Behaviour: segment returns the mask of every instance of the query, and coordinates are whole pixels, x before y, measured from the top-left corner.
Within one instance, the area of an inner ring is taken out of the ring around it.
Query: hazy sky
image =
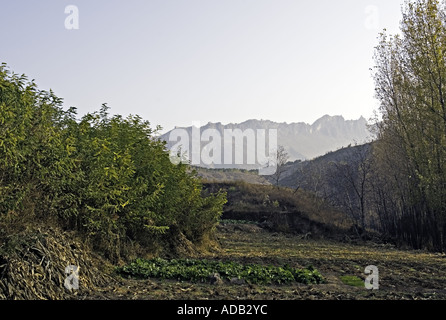
[[[76,0],[68,1],[54,0],[0,0],[0,62],[5,62],[17,73],[24,73],[31,79],[35,79],[40,89],[53,89],[58,96],[64,99],[64,105],[77,107],[80,115],[98,110],[102,103],[108,103],[113,114],[137,114],[168,131],[175,126],[190,126],[194,121],[205,125],[208,121],[225,123],[240,122],[250,119],[267,119],[279,122],[311,122],[324,115],[343,115],[346,119],[369,118],[378,105],[374,97],[374,86],[369,69],[373,66],[373,53],[379,32],[385,27],[392,33],[398,32],[402,0],[321,0],[317,1],[285,0]],[[78,8],[78,29],[68,29],[76,21],[72,11],[64,13],[69,4]]]

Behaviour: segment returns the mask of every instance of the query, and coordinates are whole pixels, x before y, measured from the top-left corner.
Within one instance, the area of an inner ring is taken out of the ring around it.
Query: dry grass
[[[246,220],[245,214],[258,213],[283,213],[298,214],[314,222],[323,224],[328,227],[339,229],[343,231],[351,228],[352,224],[348,216],[344,213],[332,207],[320,198],[316,196],[312,193],[301,189],[297,190],[285,187],[279,187],[268,185],[252,184],[240,181],[232,182],[206,183],[205,187],[214,192],[221,188],[227,192],[228,203],[224,206],[224,213],[231,213],[231,219],[235,219],[237,214],[239,219]]]
[[[63,233],[60,229],[44,227],[28,230],[1,238],[0,247],[0,299],[21,300],[46,300],[75,299],[88,295],[95,291],[101,286],[109,285],[113,280],[108,274],[112,270],[112,266],[93,254],[89,248],[73,234]],[[65,279],[69,276],[64,272],[69,265],[79,267],[79,290],[68,291],[64,285]]]

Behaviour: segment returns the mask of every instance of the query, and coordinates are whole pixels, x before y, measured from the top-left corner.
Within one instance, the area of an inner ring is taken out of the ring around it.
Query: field
[[[446,300],[446,255],[418,251],[397,249],[389,245],[366,243],[354,243],[307,239],[300,236],[270,232],[264,230],[253,224],[240,224],[228,223],[218,227],[218,239],[221,249],[200,258],[221,261],[232,261],[243,264],[255,264],[280,266],[285,264],[297,268],[304,268],[310,265],[317,269],[325,279],[325,283],[317,284],[307,284],[297,283],[277,285],[269,284],[231,283],[227,281],[217,284],[202,282],[181,281],[151,278],[146,280],[118,277],[118,281],[112,285],[105,287],[85,298],[90,299],[155,300],[159,299],[216,300],[225,299],[256,300],[260,299],[299,300],[368,300],[372,299],[387,300]],[[367,276],[363,270],[369,265],[375,265],[379,271],[379,290],[369,290],[365,288],[364,281]]]

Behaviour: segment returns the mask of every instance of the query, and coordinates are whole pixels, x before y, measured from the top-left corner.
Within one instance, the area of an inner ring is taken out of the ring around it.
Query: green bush
[[[127,243],[136,241],[145,244],[159,240],[161,235],[169,231],[181,233],[193,243],[199,244],[207,239],[219,221],[226,198],[225,193],[221,192],[204,196],[200,179],[184,164],[172,165],[164,142],[154,137],[159,128],[152,129],[149,122],[132,115],[125,118],[119,115],[109,116],[108,107],[104,104],[99,112],[90,113],[77,120],[76,109],[62,110],[62,100],[51,92],[39,91],[34,82],[28,82],[26,76],[18,76],[10,72],[6,65],[0,66],[0,222],[2,227],[23,223],[26,215],[28,222],[57,220],[65,228],[81,231],[94,246],[110,258],[116,259],[120,257]]]

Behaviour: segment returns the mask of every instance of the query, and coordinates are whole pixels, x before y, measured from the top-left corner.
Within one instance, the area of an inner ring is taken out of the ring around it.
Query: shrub
[[[203,196],[201,183],[195,174],[184,164],[175,165],[171,163],[164,143],[154,136],[159,128],[152,129],[149,122],[132,115],[125,118],[119,115],[109,116],[108,107],[104,104],[99,112],[90,113],[77,120],[74,107],[65,112],[62,108],[62,100],[51,92],[39,91],[33,82],[28,82],[26,76],[16,76],[3,64],[0,68],[0,220],[3,228],[17,222],[27,213],[30,222],[56,220],[66,228],[81,231],[93,245],[111,259],[119,259],[129,241],[145,244],[159,240],[158,236],[171,229],[184,234],[191,242],[199,244],[211,234],[219,220],[226,197],[224,192]]]

